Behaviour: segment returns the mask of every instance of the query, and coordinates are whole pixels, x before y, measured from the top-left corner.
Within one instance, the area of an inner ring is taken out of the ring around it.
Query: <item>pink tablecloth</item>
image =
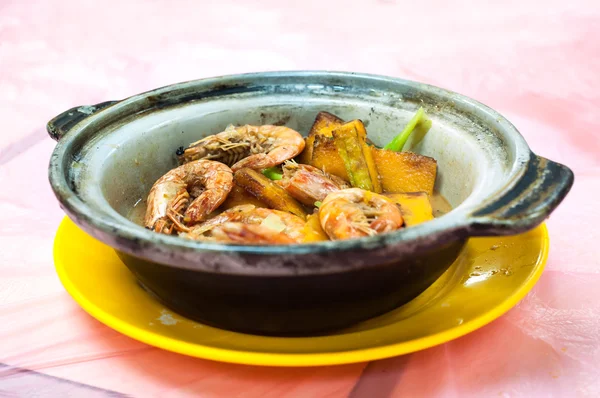
[[[314,397],[318,396],[557,397],[600,396],[600,255],[598,239],[600,176],[600,1],[540,1],[508,0],[489,5],[474,1],[303,1],[293,5],[278,1],[245,2],[228,0],[215,4],[198,1],[2,1],[0,8],[0,356],[0,393],[31,395],[35,391],[52,396],[111,396],[118,393],[136,396]],[[173,82],[230,73],[284,69],[336,69],[383,74],[423,81],[464,93],[492,106],[513,121],[536,152],[574,168],[577,180],[571,194],[548,222],[552,246],[548,266],[537,286],[515,309],[483,329],[452,342],[419,353],[376,362],[324,368],[279,369],[229,365],[186,357],[150,347],[114,332],[85,314],[64,291],[54,271],[52,260],[53,235],[63,215],[48,186],[46,168],[53,145],[43,129],[47,120],[69,107],[120,98]]]

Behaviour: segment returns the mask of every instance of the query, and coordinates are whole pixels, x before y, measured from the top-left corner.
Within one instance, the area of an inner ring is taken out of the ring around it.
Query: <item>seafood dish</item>
[[[70,108],[49,121],[46,131],[58,142],[49,163],[49,181],[61,207],[76,226],[112,249],[141,286],[173,312],[210,326],[246,333],[283,336],[316,335],[351,326],[394,310],[421,295],[437,281],[437,293],[460,280],[460,273],[451,271],[472,237],[515,235],[539,226],[567,196],[575,178],[570,168],[533,153],[515,126],[494,110],[466,96],[437,87],[393,77],[326,71],[278,71],[215,77],[174,84],[123,99]],[[411,309],[436,303],[419,301]]]
[[[320,241],[353,239],[392,232],[434,219],[434,209],[432,204],[437,171],[437,160],[407,150],[407,141],[419,141],[431,127],[431,122],[421,107],[403,130],[383,148],[375,146],[369,138],[364,124],[359,118],[347,122],[328,112],[319,112],[306,138],[299,132],[285,126],[271,125],[230,125],[222,132],[210,135],[177,150],[178,166],[170,170],[154,183],[148,195],[143,223],[146,228],[159,233],[178,236],[187,239],[235,244],[264,244],[268,245],[297,244]]]

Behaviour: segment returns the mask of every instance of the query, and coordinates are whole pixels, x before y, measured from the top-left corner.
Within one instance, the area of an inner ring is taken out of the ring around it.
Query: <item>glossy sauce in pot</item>
[[[452,210],[451,206],[447,199],[442,196],[438,191],[434,191],[433,195],[429,197],[432,207],[433,212],[433,216],[436,218],[440,217],[444,215]]]

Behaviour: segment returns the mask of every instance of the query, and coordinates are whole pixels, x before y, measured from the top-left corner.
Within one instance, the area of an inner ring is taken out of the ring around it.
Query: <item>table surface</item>
[[[600,192],[600,1],[543,1],[508,0],[485,6],[473,1],[303,1],[294,5],[272,0],[251,3],[225,0],[215,5],[200,1],[154,2],[105,0],[101,2],[0,0],[0,14],[0,254],[0,395],[43,393],[48,395],[111,396],[346,397],[398,396],[469,397],[600,396],[600,267],[596,223],[600,223],[600,210],[594,196]],[[571,166],[577,177],[570,195],[548,221],[552,247],[546,270],[535,288],[517,307],[493,323],[463,338],[414,354],[373,362],[331,367],[288,369],[231,365],[192,358],[150,347],[113,331],[83,312],[64,290],[55,273],[52,260],[53,237],[63,215],[47,183],[47,166],[54,143],[45,134],[45,122],[69,107],[120,98],[179,81],[232,73],[294,69],[328,69],[375,73],[417,80],[458,91],[496,108],[517,126],[535,152]]]

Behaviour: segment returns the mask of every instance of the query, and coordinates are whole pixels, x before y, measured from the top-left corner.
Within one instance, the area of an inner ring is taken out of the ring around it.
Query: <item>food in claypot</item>
[[[307,137],[288,127],[271,125],[227,127],[225,131],[204,138],[176,151],[181,165],[166,173],[154,183],[147,198],[144,225],[157,233],[176,234],[182,238],[236,244],[296,244],[329,240],[351,239],[387,233],[428,221],[449,210],[449,205],[434,190],[437,172],[436,159],[403,150],[410,135],[422,138],[432,125],[423,110],[419,110],[400,134],[383,148],[373,145],[361,120],[345,121],[327,112],[319,112]]]

